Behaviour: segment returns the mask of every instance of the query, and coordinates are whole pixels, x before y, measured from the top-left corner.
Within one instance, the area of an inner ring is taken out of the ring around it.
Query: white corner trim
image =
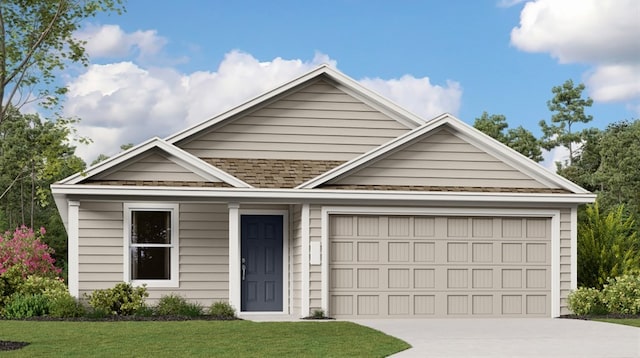
[[[326,316],[331,316],[329,301],[329,263],[330,259],[329,254],[329,215],[334,212],[329,208],[323,207],[321,211],[321,308],[324,312]]]
[[[229,304],[239,313],[241,309],[241,287],[240,238],[240,224],[239,203],[228,203],[228,207],[229,241]]]
[[[326,206],[321,209],[321,218],[322,264],[322,285],[321,296],[322,308],[329,316],[330,312],[329,301],[329,277],[328,273],[329,267],[329,215],[340,214],[387,215],[410,215],[483,216],[533,217],[551,218],[551,303],[550,318],[560,317],[560,221],[561,217],[560,210],[548,209],[527,209],[469,208],[416,208],[394,207]]]
[[[560,269],[560,214],[558,210],[557,214],[552,216],[551,221],[551,318],[555,318],[560,316],[561,304],[560,280],[561,276]]]
[[[68,203],[68,215],[67,219],[68,225],[67,231],[68,237],[68,285],[69,293],[74,297],[79,298],[79,212],[80,202],[69,200]]]
[[[134,285],[145,285],[151,288],[177,288],[180,284],[179,276],[180,258],[179,249],[180,245],[179,212],[179,203],[161,203],[139,202],[123,202],[123,209],[123,282],[128,282]],[[171,240],[170,249],[171,265],[170,270],[171,274],[171,278],[167,280],[135,280],[131,279],[131,259],[130,252],[131,220],[131,215],[132,211],[146,211],[156,210],[169,211],[171,216]]]
[[[310,311],[310,294],[309,290],[310,282],[309,252],[310,240],[310,207],[309,203],[303,203],[301,210],[301,239],[302,250],[301,254],[302,258],[302,267],[301,290],[301,311],[300,313],[302,317],[309,315]]]

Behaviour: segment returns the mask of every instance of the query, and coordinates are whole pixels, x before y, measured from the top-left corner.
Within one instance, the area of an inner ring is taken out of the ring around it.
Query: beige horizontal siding
[[[290,272],[291,292],[291,300],[290,304],[291,310],[291,314],[295,316],[303,316],[307,314],[302,311],[301,303],[302,295],[302,233],[301,210],[301,205],[295,205],[291,211],[291,227],[292,237],[290,241],[290,246],[291,268]]]
[[[116,170],[109,171],[105,174],[96,176],[94,179],[99,180],[143,180],[166,181],[203,181],[202,177],[188,170],[158,153],[154,153],[150,155],[135,161],[125,166],[117,168]]]
[[[179,235],[180,257],[179,272],[180,284],[178,288],[148,288],[149,296],[148,303],[155,303],[163,294],[176,293],[206,305],[216,301],[228,301],[228,212],[226,204],[181,203],[179,211],[180,229]],[[79,268],[80,294],[89,293],[93,290],[110,288],[123,280],[123,204],[110,202],[91,202],[81,201],[79,217]]]
[[[232,122],[200,136],[188,142],[180,143],[180,147],[199,157],[242,158],[336,160],[349,160],[410,130],[402,124],[324,81],[320,81],[265,106]]]
[[[571,290],[571,213],[571,209],[562,209],[560,217],[560,314],[562,315],[571,313],[567,306],[567,299],[568,295]]]
[[[466,142],[447,130],[443,129],[428,137],[399,150],[355,173],[344,178],[333,181],[331,184],[351,185],[390,185],[482,187],[545,188],[544,185]]]
[[[109,288],[123,280],[123,203],[105,202],[90,202],[82,201],[79,210],[79,284],[80,294],[89,293],[95,289]]]

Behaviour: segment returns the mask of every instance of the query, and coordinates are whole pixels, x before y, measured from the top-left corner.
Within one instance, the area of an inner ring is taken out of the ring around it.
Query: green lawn
[[[611,323],[627,325],[636,327],[640,327],[640,318],[621,318],[617,319],[602,318],[598,318],[593,320]]]
[[[218,357],[267,357],[271,356],[290,357],[382,357],[410,348],[407,343],[372,329],[348,322],[265,322],[259,323],[247,321],[196,321],[174,322],[60,322],[8,321],[0,321],[0,340],[30,342],[28,346],[20,350],[1,352],[4,357],[50,357],[54,356],[75,357],[112,357],[116,356],[139,357],[213,356]]]

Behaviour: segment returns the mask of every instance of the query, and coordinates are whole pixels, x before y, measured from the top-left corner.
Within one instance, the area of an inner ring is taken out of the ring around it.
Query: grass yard
[[[598,318],[593,320],[599,321],[617,324],[627,325],[636,327],[640,327],[640,318],[618,318],[614,319],[606,318]]]
[[[0,321],[0,340],[30,342],[28,346],[19,350],[1,352],[2,357],[112,357],[116,356],[139,357],[211,356],[220,357],[317,357],[321,356],[340,357],[383,357],[410,348],[407,343],[372,329],[349,322],[271,322],[231,321],[160,321],[94,322],[47,322],[25,321]]]

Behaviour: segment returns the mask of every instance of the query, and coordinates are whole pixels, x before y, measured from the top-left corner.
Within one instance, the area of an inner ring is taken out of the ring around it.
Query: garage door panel
[[[550,316],[550,220],[535,218],[489,218],[406,216],[330,216],[330,314],[339,317],[419,317],[480,316]]]

